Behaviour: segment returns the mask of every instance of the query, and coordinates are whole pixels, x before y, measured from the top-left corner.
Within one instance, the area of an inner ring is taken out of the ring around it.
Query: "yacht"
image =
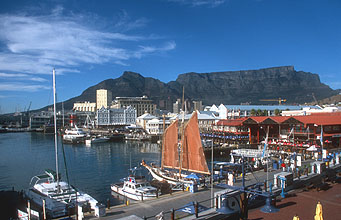
[[[63,136],[63,141],[67,142],[76,143],[84,141],[87,136],[87,134],[82,128],[78,128],[75,124],[75,127],[70,129],[66,129],[65,132],[65,134]]]
[[[26,193],[27,197],[36,204],[41,207],[43,207],[43,201],[45,201],[45,206],[46,212],[50,218],[54,218],[58,217],[65,216],[69,213],[69,209],[74,209],[78,204],[87,205],[93,210],[95,209],[97,202],[94,198],[87,194],[77,190],[66,182],[62,181],[57,181],[56,173],[52,170],[47,169],[44,174],[39,175],[32,177],[29,189]]]
[[[45,208],[48,218],[55,218],[68,215],[69,211],[78,205],[89,205],[91,209],[95,209],[97,202],[93,197],[76,189],[68,183],[61,180],[59,172],[57,135],[56,116],[56,98],[55,75],[55,70],[53,70],[53,84],[54,106],[54,142],[55,152],[56,172],[49,169],[45,170],[45,174],[34,176],[31,180],[29,189],[25,193],[29,200],[44,209]]]

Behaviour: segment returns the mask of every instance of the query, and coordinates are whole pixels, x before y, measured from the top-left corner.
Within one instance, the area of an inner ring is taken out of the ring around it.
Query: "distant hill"
[[[317,104],[315,101],[310,103],[306,103],[309,105],[317,105],[315,104],[322,105],[329,105],[333,104],[337,106],[340,105],[341,105],[341,94],[340,94],[333,96],[323,99],[317,101]]]
[[[74,102],[87,101],[96,102],[96,89],[106,89],[112,91],[113,97],[122,96],[141,96],[146,95],[150,98],[162,109],[172,109],[172,104],[178,98],[182,98],[182,87],[185,86],[185,98],[189,100],[202,100],[204,105],[218,104],[238,104],[247,102],[254,104],[276,104],[276,102],[261,102],[260,99],[275,99],[282,98],[287,100],[286,104],[301,104],[314,101],[312,94],[314,94],[317,100],[323,99],[338,94],[338,91],[332,89],[328,86],[320,82],[319,76],[308,72],[296,71],[293,66],[284,66],[254,70],[233,71],[204,73],[190,73],[180,74],[176,80],[168,83],[164,83],[157,79],[142,76],[141,74],[128,71],[118,78],[105,80],[83,91],[81,95],[68,100],[64,103],[65,109],[72,109]]]

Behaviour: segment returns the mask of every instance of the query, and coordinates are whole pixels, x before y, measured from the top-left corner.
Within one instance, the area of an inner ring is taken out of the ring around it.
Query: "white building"
[[[83,112],[95,112],[96,110],[96,103],[86,102],[76,102],[78,103],[74,103],[73,108],[74,111]]]
[[[136,125],[140,126],[141,127],[146,130],[146,125],[148,121],[153,119],[157,119],[157,117],[152,115],[148,113],[146,113],[142,115],[138,117],[137,117],[136,121]]]
[[[281,114],[283,116],[295,116],[306,115],[310,115],[313,113],[329,113],[341,111],[341,108],[339,107],[334,106],[334,107],[316,108],[306,107],[301,110],[294,110],[282,111]]]
[[[146,126],[145,130],[150,134],[154,134],[156,135],[163,134],[164,130],[165,127],[165,129],[170,125],[170,121],[168,120],[163,120],[163,118],[159,119],[160,118],[155,118],[146,122]]]

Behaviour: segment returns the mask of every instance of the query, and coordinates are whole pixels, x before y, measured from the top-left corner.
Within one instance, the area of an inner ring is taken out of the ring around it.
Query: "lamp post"
[[[213,154],[214,152],[213,145],[214,147],[213,142],[213,138],[212,136],[211,152],[211,206],[213,209],[214,198],[213,200],[214,196],[213,184],[214,178],[213,180],[214,165],[213,159],[214,160]]]

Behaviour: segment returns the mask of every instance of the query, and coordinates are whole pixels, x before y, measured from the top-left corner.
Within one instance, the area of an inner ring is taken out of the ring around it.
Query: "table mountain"
[[[337,91],[320,82],[319,76],[308,72],[296,71],[293,66],[283,66],[277,67],[254,70],[233,71],[204,73],[190,73],[180,74],[176,80],[168,83],[164,83],[157,79],[148,77],[144,77],[138,73],[130,72],[124,72],[122,76],[118,78],[105,80],[87,89],[79,96],[71,99],[65,102],[65,108],[71,109],[75,101],[87,101],[96,102],[96,89],[106,89],[112,91],[113,97],[122,96],[126,97],[146,95],[153,100],[162,109],[167,109],[171,110],[173,102],[178,98],[182,98],[182,87],[185,86],[185,98],[189,100],[202,100],[205,105],[218,104],[238,104],[248,102],[254,104],[272,104],[265,102],[261,102],[260,99],[275,99],[282,98],[287,100],[286,104],[300,104],[313,101],[313,93],[317,99],[323,99],[337,94]]]

